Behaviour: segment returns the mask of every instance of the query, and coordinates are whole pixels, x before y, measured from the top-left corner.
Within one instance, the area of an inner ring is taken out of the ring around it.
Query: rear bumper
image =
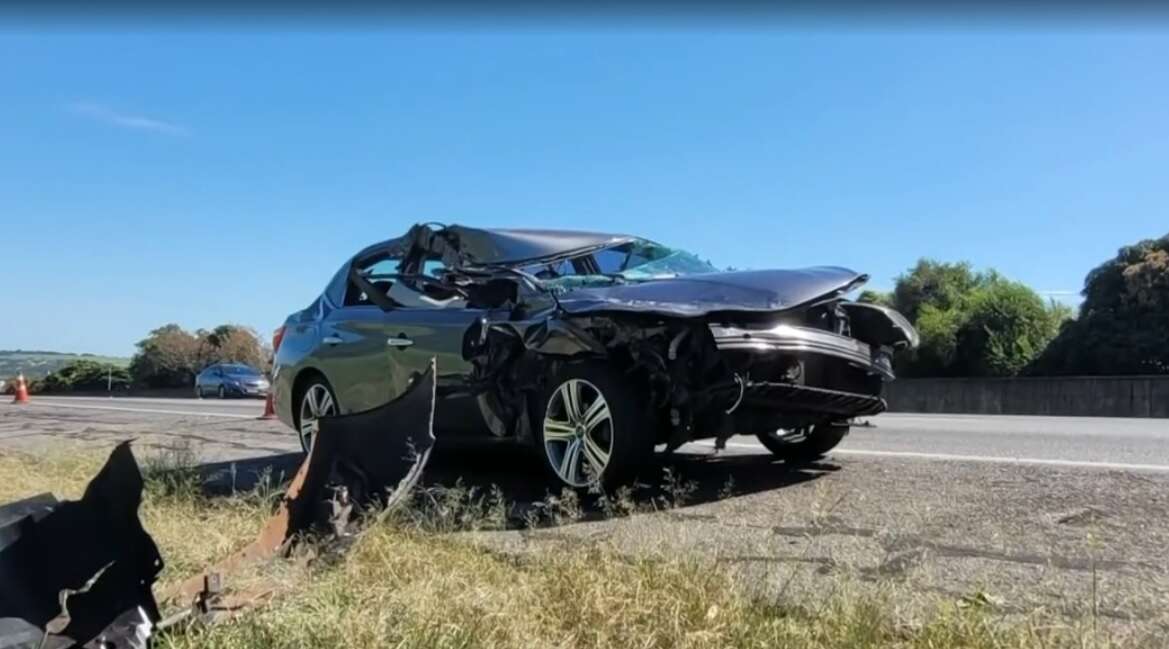
[[[859,340],[818,329],[783,324],[767,329],[748,329],[730,326],[711,325],[710,330],[719,351],[744,351],[823,355],[841,359],[871,374],[878,375],[885,381],[893,380],[891,350],[884,348],[875,348]]]

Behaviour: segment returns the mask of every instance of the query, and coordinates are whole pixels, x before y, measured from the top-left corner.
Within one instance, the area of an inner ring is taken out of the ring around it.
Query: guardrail
[[[1073,376],[1067,377],[963,378],[938,378],[898,379],[886,385],[885,397],[892,412],[950,413],[1169,418],[1169,376]]]

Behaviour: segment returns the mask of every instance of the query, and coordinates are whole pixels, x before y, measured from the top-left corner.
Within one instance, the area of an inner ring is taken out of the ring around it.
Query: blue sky
[[[1128,242],[1169,233],[1169,41],[1163,31],[1030,31],[1026,25],[968,30],[925,26],[883,30],[677,28],[656,32],[635,28],[447,30],[417,24],[410,29],[332,33],[224,31],[0,34],[0,254],[4,271],[0,346],[129,355],[150,328],[173,321],[191,329],[238,321],[268,334],[287,314],[308,304],[344,258],[369,242],[397,235],[417,220],[626,231],[699,252],[717,264],[759,268],[835,264],[869,272],[882,290],[919,257],[972,261],[1047,292],[1077,292],[1087,271]]]

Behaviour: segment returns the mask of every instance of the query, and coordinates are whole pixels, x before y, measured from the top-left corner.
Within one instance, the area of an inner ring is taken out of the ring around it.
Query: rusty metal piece
[[[142,496],[143,478],[126,441],[118,445],[78,501],[60,502],[46,494],[0,507],[0,647],[62,647],[101,642],[107,647],[143,647],[159,614],[151,588],[164,564],[153,541],[137,519]]]
[[[246,609],[271,594],[270,588],[246,593],[222,593],[208,599],[212,575],[230,581],[230,576],[245,568],[287,553],[299,535],[317,532],[331,533],[339,537],[349,536],[351,514],[379,506],[385,511],[401,503],[420,477],[434,443],[433,420],[435,401],[436,367],[432,358],[426,372],[414,377],[408,390],[396,399],[369,411],[322,418],[310,452],[295,474],[275,514],[268,519],[252,543],[168,591],[159,599],[192,608],[197,616],[214,619]]]

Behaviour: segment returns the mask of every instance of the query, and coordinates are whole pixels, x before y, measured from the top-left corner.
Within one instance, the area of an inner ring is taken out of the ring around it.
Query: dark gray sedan
[[[208,366],[195,377],[195,394],[199,399],[212,394],[220,398],[235,397],[267,397],[270,386],[269,381],[260,370],[244,364],[234,363],[221,363]]]
[[[844,267],[820,267],[792,270],[720,271],[693,254],[633,236],[585,232],[491,229],[419,224],[400,237],[370,246],[345,262],[310,306],[289,316],[274,340],[273,394],[277,416],[297,431],[307,451],[322,416],[368,410],[402,394],[434,357],[438,361],[434,431],[437,441],[474,435],[510,439],[533,450],[552,478],[570,487],[611,486],[631,479],[657,445],[672,449],[695,439],[712,438],[720,444],[733,434],[755,434],[774,453],[792,462],[819,458],[843,439],[851,418],[883,411],[882,384],[893,379],[891,359],[896,349],[917,345],[917,332],[897,311],[845,298],[869,278]]]

